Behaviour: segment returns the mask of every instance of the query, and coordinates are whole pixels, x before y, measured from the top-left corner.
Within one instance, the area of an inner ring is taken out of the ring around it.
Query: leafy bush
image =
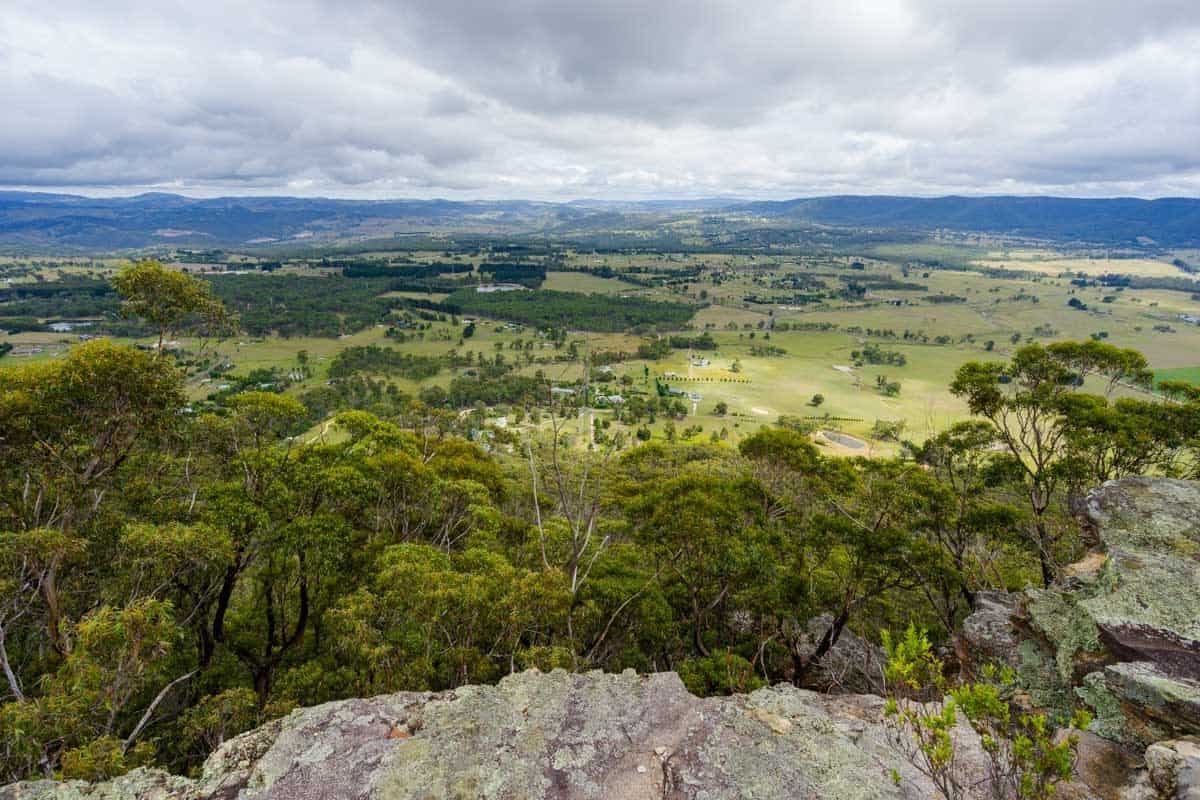
[[[762,687],[765,683],[755,672],[752,664],[741,656],[729,651],[719,651],[705,657],[689,659],[679,666],[679,675],[686,687],[694,694],[702,696],[721,695],[750,692]]]
[[[977,734],[989,761],[990,795],[997,800],[1049,800],[1056,795],[1057,783],[1071,779],[1079,731],[1086,729],[1091,720],[1086,711],[1075,715],[1065,737],[1057,737],[1044,714],[1025,713],[1014,714],[1009,700],[1016,685],[1011,669],[984,668],[981,681],[956,683],[946,679],[944,664],[937,658],[926,633],[910,623],[902,639],[894,640],[886,629],[881,634],[889,660],[884,673],[890,689],[884,712],[891,746],[932,782],[945,800],[963,800],[974,795],[969,768],[955,742],[955,729],[960,723],[960,715]]]

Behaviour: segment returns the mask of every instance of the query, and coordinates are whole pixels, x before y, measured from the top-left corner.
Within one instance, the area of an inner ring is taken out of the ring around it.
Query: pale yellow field
[[[1136,258],[1089,258],[1042,256],[1013,257],[1011,253],[1008,258],[1002,257],[980,259],[971,263],[984,267],[1037,272],[1049,275],[1056,275],[1066,272],[1073,272],[1088,275],[1119,274],[1153,277],[1187,277],[1184,273],[1166,261]]]
[[[639,292],[640,287],[611,278],[604,278],[584,273],[560,272],[549,272],[542,288],[544,289],[562,291],[611,294],[624,293],[632,294]]]
[[[425,292],[403,291],[391,291],[383,294],[382,297],[392,297],[416,299],[428,300],[434,302],[440,302],[444,300],[448,297],[448,293],[440,292]]]

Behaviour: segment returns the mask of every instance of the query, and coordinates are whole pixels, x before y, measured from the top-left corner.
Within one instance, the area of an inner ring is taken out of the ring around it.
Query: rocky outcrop
[[[1088,517],[1097,528],[1108,558],[1102,574],[1105,589],[1083,603],[1096,624],[1102,644],[1122,662],[1148,662],[1165,675],[1200,677],[1200,484],[1166,479],[1131,478],[1106,484],[1089,497]]]
[[[887,658],[882,648],[844,629],[839,636],[836,642],[810,670],[804,686],[823,692],[870,694],[884,692],[884,669]],[[809,657],[817,651],[821,640],[833,623],[833,615],[823,614],[809,620],[798,637],[797,652],[804,657]]]
[[[557,671],[547,674],[532,672],[511,675],[496,686],[470,686],[439,694],[406,693],[331,703],[301,710],[226,743],[209,758],[199,779],[192,781],[144,768],[104,784],[33,782],[0,789],[1,800],[65,800],[84,797],[111,800],[202,800],[331,798],[389,798],[407,800],[441,798],[657,800],[744,798],[829,798],[931,798],[934,789],[890,748],[880,721],[882,702],[879,697],[848,695],[829,696],[790,687],[763,689],[749,695],[702,699],[689,694],[675,674],[573,674]]]
[[[1019,641],[1012,619],[1019,609],[1020,598],[1018,594],[1000,591],[981,591],[976,594],[974,610],[962,623],[961,634],[967,657],[973,667],[988,663],[1016,666]]]
[[[962,637],[971,661],[1003,663],[1015,667],[1029,705],[1065,719],[1082,702],[1096,717],[1079,747],[1078,773],[1101,797],[1140,800],[1185,797],[1198,799],[1195,735],[1200,735],[1200,483],[1139,476],[1110,482],[1089,494],[1085,515],[1100,547],[1069,567],[1055,585],[1018,594],[980,593],[975,611],[963,624]]]
[[[1109,482],[1089,494],[1084,514],[1099,546],[1076,564],[1069,566],[1054,586],[1013,595],[981,592],[975,612],[963,623],[962,638],[973,662],[1003,662],[1015,667],[1030,705],[1065,718],[1080,702],[1092,711],[1096,719],[1078,746],[1077,774],[1101,797],[1125,800],[1200,799],[1200,753],[1194,737],[1200,735],[1200,483],[1162,478],[1133,477]]]
[[[1200,484],[1170,479],[1138,477],[1109,482],[1089,495],[1086,513],[1102,548],[1067,569],[1060,583],[1046,590],[1028,590],[1019,619],[1029,633],[1017,647],[1019,670],[1037,705],[1065,711],[1079,698],[1097,715],[1093,731],[1112,740],[1142,747],[1159,740],[1200,733]]]

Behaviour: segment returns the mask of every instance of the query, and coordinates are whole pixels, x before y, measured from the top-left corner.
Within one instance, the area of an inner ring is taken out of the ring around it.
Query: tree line
[[[545,290],[526,290],[483,292],[467,289],[453,293],[445,302],[445,307],[455,309],[455,313],[476,314],[514,321],[537,328],[565,328],[603,332],[619,332],[629,330],[677,330],[694,315],[697,307],[687,304],[641,298]]]

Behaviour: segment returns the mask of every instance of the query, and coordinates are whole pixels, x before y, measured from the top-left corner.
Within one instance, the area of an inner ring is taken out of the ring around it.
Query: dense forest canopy
[[[1022,346],[1008,362],[967,363],[951,385],[976,415],[889,459],[823,456],[801,429],[767,425],[738,444],[657,441],[622,452],[605,446],[567,450],[556,422],[576,409],[546,391],[546,381],[475,360],[476,377],[456,378],[447,394],[386,397],[359,369],[428,373],[442,362],[378,348],[347,349],[333,365],[344,380],[322,398],[338,437],[296,437],[312,420],[312,406],[249,381],[231,389],[201,414],[188,404],[177,360],[161,347],[141,351],[101,339],[78,345],[61,358],[0,371],[0,758],[0,781],[46,774],[95,779],[150,761],[186,773],[225,739],[298,705],[398,690],[434,690],[492,680],[521,668],[677,670],[695,693],[727,693],[779,681],[828,689],[822,661],[848,630],[869,638],[916,623],[948,645],[981,590],[1050,582],[1082,546],[1071,512],[1086,489],[1103,480],[1148,471],[1194,476],[1200,433],[1200,393],[1172,383],[1168,400],[1111,393],[1149,380],[1141,355],[1097,341]],[[116,281],[126,309],[165,331],[199,313],[217,316],[212,296],[238,297],[237,284],[216,283],[212,294],[144,266]],[[486,448],[455,434],[461,414],[435,410],[499,399],[551,419],[550,436],[495,435]],[[543,292],[465,295],[482,311],[524,314],[535,295],[550,301],[545,313],[597,320],[611,310],[599,296]],[[621,301],[622,325],[691,315],[690,306]],[[151,318],[145,300],[171,292],[170,313]],[[357,410],[374,393],[374,412]]]
[[[444,303],[462,313],[473,313],[510,320],[537,327],[616,332],[633,329],[660,330],[676,330],[694,315],[696,308],[687,304],[640,298],[548,290],[527,291],[523,290],[483,292],[467,289],[453,293]]]
[[[239,316],[244,330],[254,335],[273,333],[283,336],[331,336],[356,331],[385,320],[391,309],[399,305],[399,301],[380,297],[391,285],[386,279],[348,278],[339,276],[315,277],[292,275],[218,275],[205,279],[211,282],[213,293],[222,300],[228,309]]]

